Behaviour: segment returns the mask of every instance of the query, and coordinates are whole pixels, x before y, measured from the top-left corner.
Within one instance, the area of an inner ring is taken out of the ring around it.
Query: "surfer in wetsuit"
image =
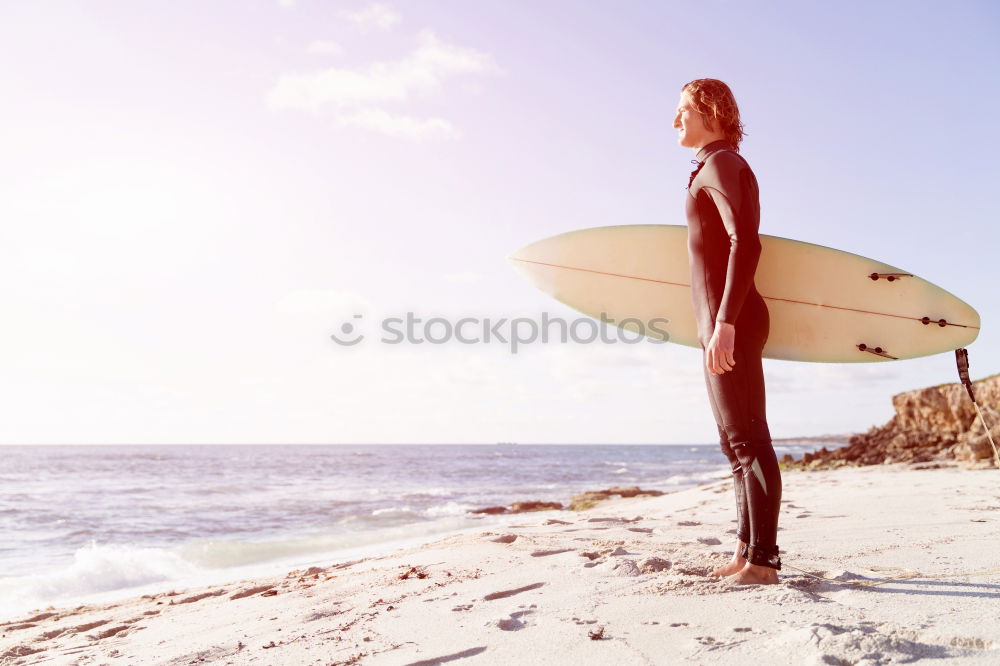
[[[674,124],[680,145],[692,149],[698,157],[687,188],[686,205],[692,300],[703,356],[706,385],[723,452],[732,467],[737,509],[737,545],[731,562],[712,571],[713,576],[735,575],[736,583],[777,583],[780,566],[776,537],[781,491],[781,478],[766,419],[764,382],[761,354],[769,332],[768,308],[754,286],[754,276],[761,249],[759,238],[759,202],[757,181],[747,161],[737,152],[744,133],[736,102],[728,85],[716,79],[699,79],[683,85]]]

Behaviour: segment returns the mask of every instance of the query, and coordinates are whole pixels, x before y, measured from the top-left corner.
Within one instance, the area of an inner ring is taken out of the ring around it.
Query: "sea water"
[[[489,529],[524,520],[524,515],[472,515],[469,510],[531,499],[567,503],[576,492],[629,485],[669,492],[726,476],[729,469],[717,445],[411,445],[0,446],[0,618],[50,606],[61,607],[271,574],[316,564],[323,565],[423,542],[468,529]],[[778,453],[798,453],[813,447],[776,446]]]

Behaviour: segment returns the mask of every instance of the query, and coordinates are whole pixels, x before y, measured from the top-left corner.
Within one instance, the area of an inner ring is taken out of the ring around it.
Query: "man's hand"
[[[718,321],[706,350],[706,368],[713,374],[722,374],[726,371],[732,370],[735,365],[734,351],[735,339],[735,325],[726,322]]]

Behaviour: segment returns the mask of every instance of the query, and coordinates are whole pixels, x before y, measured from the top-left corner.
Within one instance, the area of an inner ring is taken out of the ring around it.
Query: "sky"
[[[687,3],[560,0],[446,0],[375,3],[333,0],[120,1],[3,0],[0,11],[0,237],[4,324],[0,331],[0,443],[711,443],[717,441],[697,349],[672,344],[538,343],[528,345],[383,342],[379,328],[391,317],[491,320],[580,316],[523,280],[505,258],[519,246],[569,230],[616,224],[685,224],[683,205],[692,152],[678,146],[671,124],[681,85],[697,77],[721,78],[734,90],[748,132],[742,148],[761,185],[761,232],[847,250],[903,268],[948,290],[980,311],[983,331],[969,349],[973,379],[1000,372],[997,217],[1000,9],[992,2]],[[957,379],[953,352],[896,363],[825,364],[764,360],[769,422],[775,438],[862,432],[891,418],[893,394]],[[346,333],[364,338],[350,347],[331,340]]]

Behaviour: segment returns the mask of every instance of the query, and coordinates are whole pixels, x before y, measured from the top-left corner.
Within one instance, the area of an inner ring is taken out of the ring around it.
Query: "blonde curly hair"
[[[738,151],[740,143],[745,135],[744,126],[740,119],[739,110],[734,95],[726,83],[716,79],[705,78],[691,81],[682,86],[681,92],[689,95],[692,100],[695,110],[701,115],[709,129],[714,130],[718,125],[725,139]]]

